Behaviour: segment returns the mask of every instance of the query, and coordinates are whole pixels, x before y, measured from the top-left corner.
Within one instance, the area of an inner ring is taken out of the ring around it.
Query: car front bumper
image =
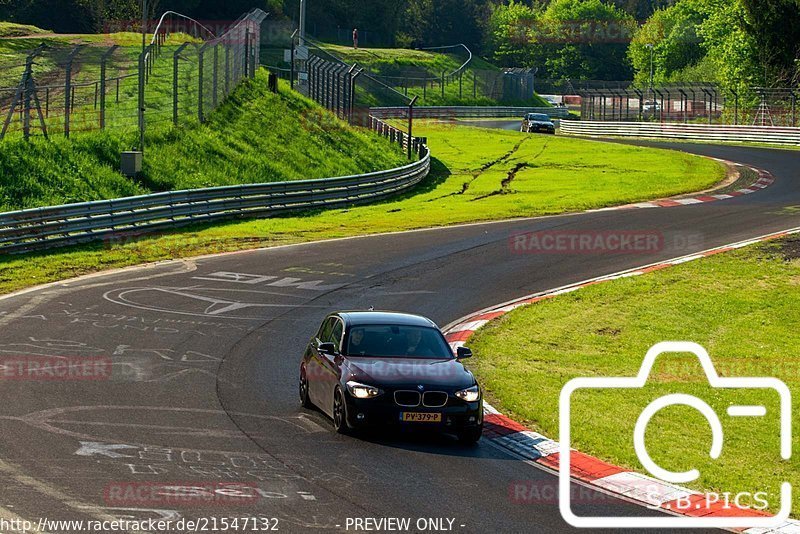
[[[373,399],[357,399],[346,393],[347,417],[349,427],[356,428],[389,427],[425,430],[444,432],[455,432],[481,426],[483,422],[483,406],[481,400],[469,403],[451,398],[446,406],[437,408],[430,408],[422,406],[412,407],[397,406],[390,395],[385,394]],[[403,412],[428,413],[436,413],[441,414],[441,422],[405,422],[401,419]]]

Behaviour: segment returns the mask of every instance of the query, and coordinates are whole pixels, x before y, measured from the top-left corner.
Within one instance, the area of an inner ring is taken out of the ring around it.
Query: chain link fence
[[[65,40],[50,39],[36,48],[15,53],[12,60],[0,64],[0,138],[63,135],[68,137],[75,132],[109,129],[144,129],[149,126],[170,123],[177,125],[204,120],[246,77],[253,76],[259,61],[260,27],[267,14],[257,9],[246,14],[216,35],[203,24],[169,11],[153,27],[143,50],[140,36],[130,32],[88,37],[85,43],[72,44]]]
[[[396,63],[378,69],[365,65],[356,65],[359,71],[370,80],[383,100],[389,95],[394,102],[387,102],[374,99],[373,106],[397,106],[396,94],[402,94],[408,101],[416,95],[421,105],[530,105],[534,96],[535,69],[514,69],[478,68],[486,64],[475,59],[469,49],[464,44],[422,49],[428,51],[445,54],[453,65],[450,69],[434,73],[431,66]],[[308,56],[316,55],[326,60],[348,64],[327,45],[309,37],[305,39],[303,45],[290,37],[290,32],[281,31],[276,28],[270,32],[268,43],[264,47],[266,64],[270,71],[287,81],[293,74],[302,85]],[[291,49],[295,49],[294,70],[290,55]]]
[[[580,97],[581,118],[586,120],[607,121],[649,121],[787,127],[797,127],[799,119],[797,105],[800,88],[769,88],[723,89],[713,83],[704,82],[663,85],[650,88],[633,86],[632,82],[614,81],[536,80],[536,90],[542,94]]]

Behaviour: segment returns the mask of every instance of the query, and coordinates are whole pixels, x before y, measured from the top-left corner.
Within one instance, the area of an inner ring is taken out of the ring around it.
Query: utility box
[[[139,175],[142,171],[143,153],[140,151],[125,151],[121,153],[121,173],[127,177],[133,178]]]

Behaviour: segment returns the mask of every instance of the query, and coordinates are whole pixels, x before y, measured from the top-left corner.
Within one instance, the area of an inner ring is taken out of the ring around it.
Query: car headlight
[[[346,385],[349,392],[353,397],[360,399],[365,399],[379,396],[382,392],[380,389],[373,386],[363,384],[353,381],[349,381]]]
[[[467,402],[474,402],[480,399],[480,390],[477,384],[469,388],[464,389],[456,392],[455,396]]]

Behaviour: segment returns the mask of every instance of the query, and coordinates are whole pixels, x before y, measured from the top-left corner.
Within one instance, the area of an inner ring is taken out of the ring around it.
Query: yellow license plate
[[[401,412],[401,421],[406,422],[433,423],[438,423],[442,421],[442,414],[440,413],[407,412]]]

